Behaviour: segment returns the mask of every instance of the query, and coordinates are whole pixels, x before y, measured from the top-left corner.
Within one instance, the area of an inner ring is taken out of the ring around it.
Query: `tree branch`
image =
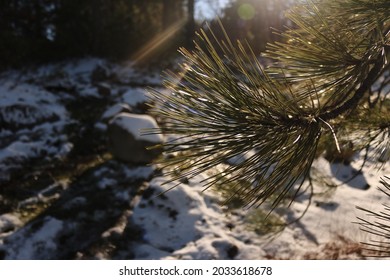
[[[330,111],[326,111],[326,112],[319,115],[318,118],[327,121],[336,118],[347,111],[355,108],[361,99],[364,95],[364,94],[372,85],[377,79],[380,74],[381,74],[383,69],[383,65],[382,60],[378,59],[368,74],[366,78],[362,83],[353,96],[347,101],[340,106],[335,109]]]

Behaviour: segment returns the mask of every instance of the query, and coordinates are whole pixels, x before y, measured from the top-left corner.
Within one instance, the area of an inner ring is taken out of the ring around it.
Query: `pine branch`
[[[294,198],[308,175],[313,161],[316,157],[319,140],[324,131],[331,131],[337,145],[338,141],[334,124],[342,124],[345,116],[362,104],[364,95],[388,66],[388,25],[390,14],[385,0],[376,1],[371,10],[362,9],[359,3],[367,7],[368,2],[361,0],[328,0],[299,5],[290,16],[298,28],[285,33],[286,42],[271,45],[267,55],[278,59],[274,66],[265,69],[249,46],[240,42],[232,43],[222,26],[225,39],[219,42],[212,30],[199,32],[194,51],[179,49],[185,60],[178,73],[168,73],[165,84],[171,93],[167,95],[153,90],[154,113],[165,119],[161,129],[153,132],[166,134],[175,137],[164,145],[167,156],[158,163],[172,176],[172,180],[190,179],[215,167],[220,168],[221,172],[208,177],[203,181],[205,188],[223,184],[232,185],[235,196],[245,201],[247,206],[257,206],[267,203],[273,210],[287,197]],[[345,22],[338,19],[341,13],[346,16]],[[234,158],[241,158],[236,162],[225,164]]]
[[[240,43],[235,47],[226,34],[226,41],[217,44],[217,48],[211,42],[215,39],[211,31],[211,37],[202,32],[196,45],[196,51],[181,50],[187,61],[182,66],[183,74],[179,82],[176,74],[170,74],[165,85],[172,90],[173,94],[166,96],[154,91],[154,97],[157,101],[156,114],[166,117],[166,123],[160,132],[165,134],[182,135],[178,141],[168,142],[165,146],[167,153],[176,155],[159,163],[166,169],[179,165],[181,170],[179,175],[175,170],[169,173],[174,179],[191,178],[214,167],[225,163],[231,158],[243,156],[254,151],[253,155],[239,163],[231,166],[227,165],[223,169],[224,176],[212,176],[204,181],[205,188],[218,184],[232,184],[238,186],[235,195],[247,202],[247,206],[257,206],[267,201],[272,208],[276,207],[289,192],[298,184],[298,189],[309,172],[315,153],[321,130],[321,124],[309,117],[301,118],[314,113],[312,107],[307,105],[304,96],[295,95],[276,80],[272,80],[264,70],[254,53]],[[238,183],[243,180],[252,184],[241,188]]]
[[[365,218],[358,218],[361,230],[367,233],[373,237],[369,242],[364,242],[363,244],[368,256],[381,257],[390,257],[390,206],[383,204],[383,211],[374,211],[361,207],[357,207],[357,209],[362,211],[368,216],[372,217],[375,221],[370,221]],[[385,176],[381,183],[384,187],[378,189],[390,199],[390,177]]]
[[[354,109],[362,99],[364,95],[379,77],[383,72],[383,68],[384,66],[382,61],[378,59],[375,64],[370,71],[365,79],[361,84],[359,88],[356,90],[354,94],[350,99],[340,106],[329,111],[325,109],[325,112],[318,117],[324,120],[329,120],[334,119],[345,113]],[[388,69],[389,65],[385,68]]]

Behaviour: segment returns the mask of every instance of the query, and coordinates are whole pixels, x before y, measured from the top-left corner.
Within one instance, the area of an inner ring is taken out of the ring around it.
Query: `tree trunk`
[[[181,7],[177,4],[180,3],[176,0],[167,0],[163,1],[163,20],[162,18],[163,24],[163,30],[165,30],[167,29],[178,20],[178,15],[180,14],[178,10]]]

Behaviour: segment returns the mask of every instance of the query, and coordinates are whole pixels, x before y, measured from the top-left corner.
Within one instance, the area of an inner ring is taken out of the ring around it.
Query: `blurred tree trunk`
[[[181,9],[180,5],[182,1],[174,0],[166,0],[164,1],[163,2],[163,20],[162,18],[163,24],[163,30],[167,29],[173,24],[179,20],[179,16],[181,11]]]

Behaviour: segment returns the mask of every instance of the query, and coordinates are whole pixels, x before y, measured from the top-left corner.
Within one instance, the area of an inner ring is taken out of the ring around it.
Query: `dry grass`
[[[361,259],[366,259],[363,253],[364,249],[361,243],[352,240],[343,236],[338,235],[336,239],[323,245],[319,247],[317,251],[313,252],[308,252],[303,255],[303,259],[312,260],[345,260],[350,259],[354,260]]]

